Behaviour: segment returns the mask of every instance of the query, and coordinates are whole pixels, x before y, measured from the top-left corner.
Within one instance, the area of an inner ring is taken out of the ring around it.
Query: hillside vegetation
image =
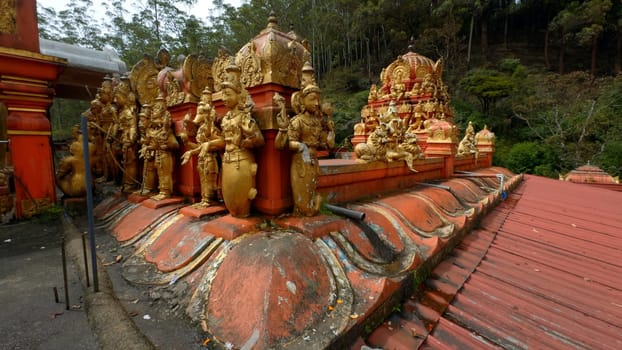
[[[153,55],[162,46],[174,54],[200,53],[208,57],[215,57],[219,47],[234,52],[266,26],[270,12],[274,11],[284,31],[294,30],[297,35],[308,39],[312,50],[313,63],[325,99],[333,101],[340,144],[346,145],[370,85],[378,82],[381,69],[407,50],[409,39],[413,38],[416,51],[435,60],[441,57],[444,67],[443,74],[457,112],[456,121],[462,131],[470,119],[481,129],[485,124],[496,133],[498,141],[495,163],[515,171],[555,177],[587,162],[598,165],[614,176],[622,173],[622,82],[620,75],[622,51],[622,2],[610,0],[573,1],[537,0],[414,0],[295,0],[251,1],[235,8],[216,0],[214,12],[204,14],[188,14],[181,10],[196,1],[118,0],[104,4],[107,10],[105,18],[96,18],[91,0],[72,0],[65,10],[58,12],[39,4],[40,33],[44,37],[94,48],[113,47],[130,67],[146,53]],[[68,121],[53,123],[56,129],[62,129],[71,124],[70,116],[83,106],[64,101],[52,114]]]

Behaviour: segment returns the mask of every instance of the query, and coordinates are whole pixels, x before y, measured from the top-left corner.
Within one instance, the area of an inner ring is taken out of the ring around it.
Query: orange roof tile
[[[496,349],[500,348],[533,349],[622,349],[622,206],[622,193],[527,175],[524,181],[510,196],[483,219],[479,228],[475,230],[441,263],[432,271],[419,298],[405,302],[400,313],[395,313],[366,339],[367,345],[387,349]]]

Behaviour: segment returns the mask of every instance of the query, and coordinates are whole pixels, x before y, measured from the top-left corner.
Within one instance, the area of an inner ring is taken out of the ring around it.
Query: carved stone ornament
[[[213,89],[212,66],[206,57],[196,54],[190,54],[185,58],[182,69],[183,71],[183,78],[186,94],[184,102],[198,102],[205,88]]]
[[[462,156],[466,155],[477,154],[478,152],[476,145],[475,134],[473,125],[470,120],[468,126],[465,132],[465,135],[458,145],[457,155],[462,155]]]
[[[214,89],[214,92],[219,92],[222,88],[222,84],[226,78],[226,68],[231,61],[232,57],[226,50],[221,48],[218,52],[218,55],[214,61],[212,67],[212,73]]]
[[[240,67],[241,71],[240,81],[246,88],[261,84],[263,81],[263,74],[261,66],[261,58],[257,55],[255,43],[251,41],[244,46],[236,55],[236,64]]]
[[[154,102],[160,91],[158,86],[157,79],[159,70],[152,56],[145,55],[142,60],[135,64],[129,74],[132,90],[136,92],[138,100],[141,106],[146,104],[153,105]]]
[[[12,34],[16,34],[16,0],[0,0],[0,34],[5,33]]]

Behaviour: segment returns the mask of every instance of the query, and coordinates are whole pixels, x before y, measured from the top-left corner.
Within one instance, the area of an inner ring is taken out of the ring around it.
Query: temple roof
[[[597,166],[592,165],[588,164],[580,166],[565,175],[560,175],[560,180],[572,182],[577,183],[584,183],[607,184],[619,184],[619,179],[616,177],[614,178]]]
[[[40,38],[39,41],[41,54],[62,58],[67,60],[68,64],[54,85],[57,97],[81,99],[92,99],[105,76],[125,73],[127,69],[125,64],[114,51],[109,49],[97,50],[85,48],[75,45]]]
[[[621,208],[622,194],[588,186],[580,186],[526,174],[524,181],[506,201],[491,211],[471,233],[431,273],[419,298],[410,299],[403,304],[400,313],[394,313],[365,340],[368,346],[390,349],[461,349],[534,348],[542,349],[583,348],[622,348],[622,305],[618,302],[622,297],[622,237]]]

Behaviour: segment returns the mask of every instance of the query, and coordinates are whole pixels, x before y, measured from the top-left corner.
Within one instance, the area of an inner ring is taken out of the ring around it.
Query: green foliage
[[[266,27],[270,12],[274,11],[283,31],[294,30],[298,37],[307,39],[312,55],[312,62],[325,99],[333,104],[337,143],[343,145],[352,134],[353,125],[360,120],[360,109],[366,103],[369,83],[377,83],[380,71],[398,56],[406,52],[409,38],[415,38],[415,51],[434,59],[443,59],[443,80],[449,87],[456,113],[455,123],[462,126],[472,119],[478,126],[488,125],[496,134],[498,141],[495,162],[518,170],[551,176],[590,161],[617,175],[621,173],[622,153],[622,78],[599,77],[596,70],[557,75],[543,69],[545,62],[553,68],[542,54],[545,42],[551,55],[558,55],[557,65],[570,71],[598,63],[601,73],[620,69],[622,52],[615,44],[622,35],[622,3],[613,0],[479,1],[455,0],[427,1],[277,0],[265,1],[251,0],[236,8],[217,0],[207,22],[183,10],[195,0],[145,0],[137,2],[122,0],[105,1],[106,17],[96,18],[92,0],[72,0],[66,8],[58,12],[39,4],[40,36],[93,48],[113,47],[130,68],[146,54],[153,55],[163,46],[174,56],[192,53],[215,57],[219,48],[227,48],[233,53]],[[53,140],[70,138],[70,128],[77,123],[87,104],[56,99],[52,107]],[[503,50],[488,50],[488,46],[503,44]],[[473,54],[467,64],[467,52]],[[587,47],[592,48],[592,55],[587,54]],[[569,54],[565,61],[563,55],[566,50]]]
[[[499,99],[509,96],[515,86],[511,76],[493,69],[477,68],[469,71],[459,83],[459,88],[477,97],[481,106],[481,110],[484,115],[488,115],[490,110]]]
[[[31,219],[35,222],[45,224],[48,223],[52,223],[58,221],[63,214],[64,210],[62,206],[55,204],[51,206],[44,209],[38,214]]]
[[[81,114],[89,108],[89,102],[85,101],[55,98],[50,110],[52,131],[52,137],[54,141],[65,141],[73,138],[72,131],[72,127],[80,124]]]
[[[560,163],[554,151],[549,147],[541,143],[531,142],[521,142],[513,145],[508,154],[503,165],[515,173],[527,173],[551,177],[556,177],[559,170],[555,165]]]

